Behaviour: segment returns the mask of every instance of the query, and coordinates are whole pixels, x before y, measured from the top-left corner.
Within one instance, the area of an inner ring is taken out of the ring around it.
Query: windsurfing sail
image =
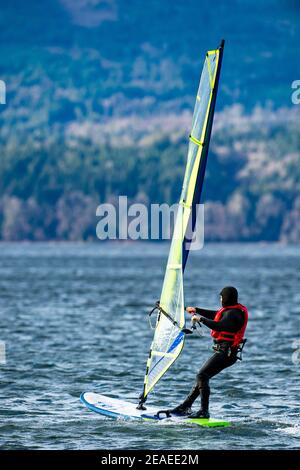
[[[140,407],[142,407],[149,393],[181,353],[184,343],[185,331],[185,319],[183,277],[191,242],[191,236],[195,229],[197,211],[201,196],[211,133],[223,52],[224,44],[224,39],[218,49],[207,52],[199,84],[193,116],[191,133],[189,137],[189,143],[187,160],[183,185],[172,238],[160,300],[157,306],[158,313],[154,335],[149,354],[144,381],[143,391],[140,397]]]

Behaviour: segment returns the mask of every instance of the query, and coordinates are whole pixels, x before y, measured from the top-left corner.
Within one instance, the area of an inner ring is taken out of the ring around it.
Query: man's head
[[[230,306],[237,304],[238,300],[238,292],[236,288],[232,286],[227,286],[222,289],[220,293],[221,301],[223,307]]]

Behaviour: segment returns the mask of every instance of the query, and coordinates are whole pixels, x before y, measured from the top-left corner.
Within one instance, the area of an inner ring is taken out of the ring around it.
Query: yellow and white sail
[[[177,358],[182,350],[184,342],[185,311],[184,304],[183,275],[189,251],[191,236],[195,226],[197,210],[197,206],[200,202],[212,125],[223,52],[224,40],[218,49],[207,52],[202,72],[195,105],[189,142],[187,161],[183,185],[167,264],[161,293],[159,309],[154,335],[149,354],[144,381],[144,385],[140,403],[145,402],[148,394]]]

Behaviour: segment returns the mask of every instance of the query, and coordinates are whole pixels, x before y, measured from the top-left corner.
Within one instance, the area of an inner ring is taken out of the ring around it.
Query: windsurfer
[[[192,320],[193,321],[202,323],[212,330],[211,334],[214,339],[214,353],[204,364],[197,375],[195,385],[182,404],[173,409],[167,411],[172,414],[182,416],[187,415],[193,418],[209,418],[209,399],[210,393],[209,380],[226,368],[231,366],[236,363],[240,346],[243,342],[243,339],[248,319],[248,313],[246,307],[238,303],[238,292],[236,288],[229,286],[222,289],[220,293],[220,299],[222,307],[218,311],[210,310],[194,307],[187,307],[186,312],[193,315]],[[191,407],[200,394],[201,407],[198,412],[192,413]]]

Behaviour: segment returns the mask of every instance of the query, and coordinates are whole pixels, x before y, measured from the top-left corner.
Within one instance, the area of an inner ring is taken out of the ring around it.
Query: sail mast
[[[218,61],[216,69],[215,75],[212,79],[211,84],[210,102],[207,111],[207,119],[203,126],[203,137],[201,140],[203,143],[200,159],[197,177],[192,204],[191,203],[192,209],[189,222],[192,234],[195,228],[197,213],[197,205],[200,204],[208,154],[210,140],[212,129],[215,108],[222,62],[225,40],[223,39],[220,44],[219,48],[215,51],[208,51],[207,53],[201,78],[202,78],[206,64],[210,74],[211,69],[208,65],[212,56]],[[189,240],[185,235],[183,242],[182,251],[183,249],[183,272],[184,272],[189,253],[187,246],[189,246]],[[198,97],[201,92],[201,79],[200,80],[199,89],[198,91],[194,113],[195,118]],[[191,143],[193,141],[193,131],[192,131],[189,138]],[[196,146],[198,139],[196,139]]]

